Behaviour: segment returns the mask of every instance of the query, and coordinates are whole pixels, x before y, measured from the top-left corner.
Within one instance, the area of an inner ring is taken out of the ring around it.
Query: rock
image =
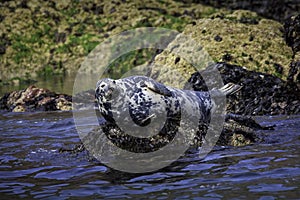
[[[285,21],[284,28],[284,35],[286,43],[292,48],[293,52],[293,59],[291,63],[290,64],[290,68],[289,73],[287,78],[288,84],[292,87],[296,87],[299,92],[300,88],[300,14],[291,17]]]
[[[243,88],[237,93],[228,97],[227,100],[228,105],[226,110],[229,112],[244,115],[267,115],[290,114],[300,114],[300,91],[293,85],[291,85],[287,82],[277,77],[268,74],[247,70],[239,66],[226,63],[217,63],[200,72],[195,72],[188,81],[185,88],[193,88],[194,90],[207,91],[207,87],[200,73],[210,73],[210,70],[218,69],[225,85],[230,82],[243,86]],[[210,79],[210,85],[215,84],[214,80]]]
[[[43,88],[38,88],[34,86],[31,86],[26,89],[5,94],[0,100],[0,109],[15,112],[47,111],[63,111],[72,109],[72,100],[71,96],[55,93]],[[227,115],[225,119],[225,125],[218,142],[217,145],[226,145],[241,146],[254,143],[260,140],[256,135],[257,130],[269,129],[271,127],[262,127],[251,118],[235,115]],[[108,137],[114,141],[114,143],[120,147],[130,150],[134,150],[136,152],[145,152],[154,151],[156,148],[161,147],[168,143],[172,138],[173,131],[168,131],[163,134],[159,134],[153,137],[153,140],[145,140],[137,141],[131,138],[131,136],[126,134],[117,127],[109,123],[106,123],[105,120],[101,120],[101,128]],[[193,142],[193,146],[202,146],[203,138],[206,134],[207,127],[204,125],[200,125],[199,130],[195,138],[191,138]],[[85,102],[87,98],[94,99],[93,91],[87,91],[77,95],[75,98],[77,103],[83,98]],[[178,123],[171,124],[165,129],[172,130],[178,126]],[[94,137],[98,130],[94,130],[89,137]],[[76,149],[78,153],[78,148],[83,146],[79,145]],[[136,147],[135,143],[139,144]],[[80,109],[80,105],[77,105]],[[64,150],[60,151],[64,153]],[[92,140],[91,142],[96,142]]]
[[[14,112],[18,112],[45,111],[68,110],[72,110],[72,97],[68,95],[62,94],[58,94],[42,88],[38,88],[34,86],[31,86],[26,89],[5,94],[0,100],[0,109]]]
[[[299,51],[300,51],[300,14],[296,15],[298,16],[293,16],[286,20],[284,24],[284,37],[287,44],[288,45],[292,48],[294,55]]]
[[[255,14],[249,11],[237,10],[232,13],[219,15],[217,14],[212,15],[212,19],[198,19],[195,24],[186,25],[182,35],[190,36],[194,41],[189,43],[187,40],[181,40],[177,38],[168,45],[168,49],[159,54],[155,58],[151,76],[168,85],[178,87],[182,87],[182,85],[192,73],[197,70],[192,65],[201,65],[204,59],[199,59],[197,63],[193,61],[193,55],[196,57],[203,56],[206,52],[210,57],[210,61],[216,61],[218,62],[225,61],[231,64],[242,66],[250,70],[271,74],[285,79],[288,75],[289,69],[289,65],[293,52],[285,42],[283,38],[282,27],[280,23],[273,20],[262,19]],[[179,55],[174,55],[181,50],[190,52],[188,58],[181,58],[180,61],[175,63]],[[204,49],[198,50],[193,42]],[[248,23],[256,19],[255,23]]]
[[[290,69],[289,74],[287,80],[288,84],[292,87],[297,89],[296,90],[298,93],[300,90],[300,59],[296,61],[292,61],[290,65]]]
[[[63,96],[65,95],[60,95],[59,98],[58,98],[54,101],[56,101],[56,106],[57,110],[68,111],[72,110],[72,102],[68,100]]]
[[[269,18],[275,19],[275,20],[283,22],[284,20],[290,16],[298,13],[300,9],[299,1],[297,0],[287,0],[283,1],[279,0],[250,0],[252,1],[244,0],[238,0],[240,1],[232,0],[223,1],[219,0],[184,0],[184,2],[194,2],[207,4],[218,8],[237,9],[245,9],[253,11],[264,17]]]
[[[112,142],[111,145],[116,145],[120,148],[124,149],[138,153],[146,152],[150,152],[156,150],[155,147],[162,147],[170,142],[170,135],[159,135],[155,136],[154,140],[149,141],[146,143],[144,142],[148,140],[141,140],[137,141],[114,126],[104,121],[99,128],[92,130],[86,137],[82,138],[83,143],[77,145],[73,148],[69,149],[65,148],[61,148],[58,152],[78,153],[86,150],[85,145],[90,145],[94,147],[98,147],[100,148],[93,151],[98,153],[101,152],[101,144],[102,140],[101,138],[101,134],[99,134],[100,128]],[[258,124],[255,120],[250,117],[241,116],[235,115],[227,115],[225,119],[225,123],[224,128],[217,142],[217,145],[224,146],[243,146],[263,141],[263,138],[259,137],[258,131],[265,130],[272,130],[274,127],[264,127]],[[191,138],[193,142],[191,142],[191,147],[197,147],[201,146],[203,142],[203,138],[207,131],[199,131],[195,138]]]
[[[12,111],[13,112],[25,112],[26,110],[24,106],[25,105],[18,105],[14,107]]]
[[[142,1],[124,1],[120,0],[112,1],[105,0],[100,2],[86,1],[44,1],[36,0],[20,1],[12,0],[0,2],[1,13],[0,18],[0,52],[1,68],[0,79],[6,81],[15,77],[19,77],[24,78],[28,73],[34,78],[43,72],[43,66],[47,66],[52,67],[52,63],[62,63],[61,68],[54,73],[75,72],[78,70],[86,55],[98,44],[108,37],[133,28],[149,26],[155,24],[156,27],[161,27],[182,30],[185,25],[192,22],[195,18],[206,17],[217,10],[209,6],[204,6],[200,4],[191,4],[188,8],[182,3],[169,0],[163,2],[150,0]],[[119,71],[132,67],[132,61],[140,57],[139,53],[132,52],[131,57],[124,61],[120,66],[124,68]],[[2,42],[2,35],[6,36],[10,43],[6,44],[4,40]],[[152,55],[148,55],[147,59],[152,57]],[[174,17],[175,12],[178,14]]]

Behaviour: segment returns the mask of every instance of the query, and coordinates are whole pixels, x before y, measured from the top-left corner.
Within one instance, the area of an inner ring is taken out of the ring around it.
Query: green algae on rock
[[[288,69],[293,53],[291,49],[286,45],[281,31],[282,27],[280,23],[273,20],[263,19],[250,11],[238,10],[232,13],[224,12],[213,14],[211,19],[200,19],[191,24],[187,25],[182,34],[189,36],[203,48],[215,62],[223,61],[245,67],[250,70],[268,73],[285,79],[288,74]],[[166,82],[168,84],[177,86],[183,80],[178,80],[177,76],[172,75],[174,70],[179,72],[183,77],[187,77],[193,73],[195,69],[191,64],[189,60],[180,59],[174,54],[165,51],[157,56],[154,61],[161,69],[153,69],[152,75],[157,77],[162,76],[160,81]],[[169,45],[171,48],[179,44],[175,41]],[[197,53],[191,50],[191,54]],[[162,70],[160,66],[165,66]],[[175,63],[176,59],[180,61]],[[165,76],[169,78],[164,80]]]
[[[0,25],[0,55],[1,69],[0,80],[5,81],[15,77],[23,78],[26,74],[30,74],[33,79],[36,76],[50,76],[54,74],[62,74],[76,71],[79,67],[85,56],[98,44],[106,38],[112,35],[117,34],[123,31],[139,27],[151,26],[168,28],[182,31],[186,24],[190,23],[196,18],[204,17],[213,13],[217,10],[209,6],[204,6],[200,4],[191,4],[187,6],[183,3],[171,1],[172,0],[162,1],[149,0],[145,1],[103,1],[96,3],[91,0],[87,0],[79,1],[75,0],[61,1],[52,0],[48,1],[34,0],[27,1],[5,1],[0,3],[1,22]],[[141,52],[132,52],[128,59],[123,62],[122,66],[129,67],[141,54]],[[146,55],[148,60],[155,52]]]

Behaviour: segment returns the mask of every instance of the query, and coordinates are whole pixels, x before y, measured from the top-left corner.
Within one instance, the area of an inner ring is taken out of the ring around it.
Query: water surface
[[[199,159],[196,150],[192,149],[183,157],[171,165],[158,171],[146,174],[130,174],[116,171],[107,167],[91,157],[85,151],[79,153],[59,152],[60,147],[71,148],[79,144],[80,140],[75,128],[71,112],[47,112],[42,113],[0,113],[0,163],[0,183],[1,199],[35,198],[42,199],[75,199],[79,198],[90,199],[121,199],[125,198],[154,199],[288,199],[300,199],[300,162],[299,158],[300,146],[300,116],[292,116],[262,117],[258,119],[263,125],[276,125],[275,131],[264,131],[266,142],[243,147],[217,147],[204,159]]]
[[[37,87],[42,88],[46,88],[57,93],[67,94],[71,95],[72,94],[74,82],[76,76],[75,72],[70,74],[62,75],[53,75],[50,77],[36,77],[35,80],[24,82],[17,84],[12,84],[0,86],[0,97],[1,97],[6,93],[20,90],[25,89],[31,85],[35,85]]]

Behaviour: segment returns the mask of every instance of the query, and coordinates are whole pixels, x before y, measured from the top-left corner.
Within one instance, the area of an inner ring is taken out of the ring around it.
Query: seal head
[[[171,117],[174,113],[172,109],[165,109],[170,107],[173,102],[177,102],[177,108],[180,103],[175,98],[172,91],[162,84],[157,82],[150,78],[142,76],[135,76],[117,80],[110,79],[108,78],[100,80],[96,85],[95,96],[98,102],[99,110],[103,117],[108,121],[114,123],[116,117],[120,118],[122,114],[129,113],[130,118],[136,125],[143,126],[150,124],[152,119],[160,119],[162,122],[167,116]],[[129,121],[128,116],[122,116],[122,119]]]

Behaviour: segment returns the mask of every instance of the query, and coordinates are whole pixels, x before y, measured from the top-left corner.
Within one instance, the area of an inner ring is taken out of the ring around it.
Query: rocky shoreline
[[[206,4],[212,6],[219,8],[236,9],[245,9],[253,11],[267,18],[275,19],[276,20],[282,22],[288,18],[293,15],[296,15],[300,9],[300,5],[298,1],[296,0],[287,0],[283,1],[277,0],[270,0],[266,1],[258,0],[246,1],[248,0],[242,0],[238,1],[232,0],[223,1],[219,0],[185,0],[183,1],[190,2],[194,2]]]
[[[143,2],[137,1],[102,1],[98,3],[89,0],[79,1],[68,0],[63,2],[34,0],[22,1],[11,0],[0,2],[0,59],[1,63],[0,86],[19,84],[42,76],[48,78],[58,74],[68,74],[77,70],[85,57],[93,48],[107,38],[123,31],[141,27],[161,27],[188,33],[196,34],[199,39],[203,39],[203,44],[209,51],[214,61],[230,61],[230,64],[235,64],[253,68],[261,72],[268,69],[279,76],[286,77],[285,66],[292,54],[283,41],[281,29],[282,24],[288,17],[297,14],[298,8],[295,0],[290,0],[283,3],[279,1],[254,1],[250,3],[246,1],[230,1],[225,3],[221,1],[195,1],[187,0],[183,2],[171,0],[161,1],[148,0]],[[136,63],[149,60],[155,55],[155,51],[138,51],[132,53],[125,62],[119,64],[126,69],[130,68]],[[199,36],[194,26],[198,24],[204,28]],[[280,71],[272,68],[275,62]],[[275,19],[277,20],[264,19],[264,17]],[[243,34],[243,30],[250,34]],[[229,39],[228,36],[237,36]],[[115,73],[123,70],[118,69]],[[234,45],[234,41],[239,42]]]
[[[227,112],[232,114],[227,115],[223,131],[218,141],[217,145],[224,145],[241,146],[258,142],[262,140],[257,134],[257,131],[270,127],[262,127],[250,117],[245,117],[245,115],[267,115],[290,114],[300,114],[300,94],[297,85],[282,80],[274,76],[257,72],[247,70],[241,67],[224,63],[218,63],[205,69],[207,74],[210,69],[216,68],[218,69],[225,83],[231,82],[244,86],[238,93],[228,96]],[[72,109],[72,96],[61,94],[57,94],[46,89],[38,88],[31,86],[24,90],[11,92],[5,95],[0,99],[0,108],[3,111],[20,112],[45,111],[63,111]],[[103,123],[102,128],[108,136],[115,139],[119,146],[130,149],[133,143],[132,139],[125,137],[122,132],[115,127],[111,127],[111,124]],[[196,90],[206,91],[207,89],[201,76],[202,72],[196,72],[191,77],[186,84],[186,87]],[[157,138],[147,145],[142,144],[150,147],[149,152],[152,146],[160,146],[168,142],[173,137],[158,134]],[[202,142],[202,138],[206,133],[199,131],[194,141],[194,145],[199,146]],[[94,98],[94,91],[88,91],[75,97],[76,98]],[[81,145],[72,150],[75,152],[79,149],[84,150]],[[63,148],[61,151],[70,151]],[[92,132],[91,134],[97,134]]]
[[[285,81],[272,75],[248,70],[242,67],[236,65],[232,65],[224,62],[220,62],[210,66],[206,69],[200,72],[194,72],[185,85],[185,89],[190,89],[198,91],[206,91],[208,90],[201,74],[207,74],[216,69],[219,71],[225,85],[226,84],[231,82],[243,86],[239,92],[227,98],[227,112],[242,115],[287,115],[300,114],[300,90],[298,81],[294,82],[297,78],[291,78],[290,81]],[[72,110],[72,100],[72,96],[64,94],[58,94],[47,89],[31,86],[23,90],[15,91],[6,94],[0,98],[0,110],[12,112],[23,112],[46,111],[63,111]],[[90,90],[78,95],[74,98],[85,98],[94,99],[94,91]],[[299,72],[298,73],[292,72],[290,73],[291,77],[297,76]],[[210,85],[214,85],[214,80],[210,79]],[[296,71],[292,67],[291,70]],[[296,63],[299,68],[299,63]]]
[[[206,49],[216,63],[209,66],[204,70],[200,72],[189,66],[184,60],[163,52],[149,56],[141,57],[147,61],[155,55],[152,60],[159,66],[168,66],[161,71],[152,71],[156,76],[159,72],[163,74],[162,78],[173,81],[166,83],[183,85],[187,89],[207,91],[206,85],[201,75],[217,69],[221,75],[224,84],[231,82],[243,86],[239,92],[227,98],[227,113],[226,122],[218,144],[225,145],[240,146],[260,141],[255,131],[265,129],[250,118],[243,116],[272,115],[296,115],[300,113],[300,15],[288,18],[283,25],[276,21],[265,19],[253,12],[242,10],[233,11],[203,6],[196,1],[189,2],[190,7],[186,8],[184,4],[173,1],[169,10],[165,7],[158,9],[136,3],[117,1],[112,4],[102,4],[98,6],[91,2],[82,7],[81,2],[73,6],[67,4],[50,1],[42,7],[32,1],[22,1],[21,5],[13,1],[8,1],[0,4],[2,12],[0,16],[1,27],[4,27],[0,35],[0,56],[2,63],[3,73],[0,78],[0,85],[4,79],[14,78],[14,72],[20,70],[19,75],[26,76],[33,72],[40,75],[51,75],[77,69],[86,54],[105,38],[127,29],[148,26],[166,27],[176,29],[190,35]],[[5,112],[65,111],[72,110],[72,98],[85,98],[94,99],[94,91],[89,91],[74,97],[64,94],[59,94],[47,89],[30,86],[25,89],[8,93],[0,98],[0,111]],[[19,21],[14,11],[29,18],[36,16],[41,24],[37,23],[36,32],[31,34],[33,21],[26,27],[16,23],[12,23],[15,27],[5,26],[11,23],[10,18]],[[130,138],[123,140],[121,132],[107,124],[103,124],[102,129],[106,131],[107,135],[121,137],[119,147],[131,146]],[[135,52],[128,62],[120,64],[126,66],[136,63],[144,52]],[[155,144],[159,147],[169,141],[167,137],[162,136],[148,144],[149,148]],[[174,77],[170,76],[172,69],[176,69],[186,76],[184,81],[179,81]],[[120,22],[113,23],[99,18],[103,13],[110,18],[117,18]],[[203,133],[199,133],[194,145],[201,145]],[[149,0],[149,4],[159,7],[157,2]],[[126,13],[127,9],[134,7],[134,12]],[[84,16],[84,24],[80,21],[79,15]],[[214,79],[210,79],[210,85],[214,85]],[[35,52],[46,57],[39,57]],[[71,21],[74,14],[77,18]],[[25,33],[18,31],[24,28]],[[176,11],[179,6],[181,11]],[[24,70],[19,68],[24,65]],[[285,17],[289,16],[283,12]]]

